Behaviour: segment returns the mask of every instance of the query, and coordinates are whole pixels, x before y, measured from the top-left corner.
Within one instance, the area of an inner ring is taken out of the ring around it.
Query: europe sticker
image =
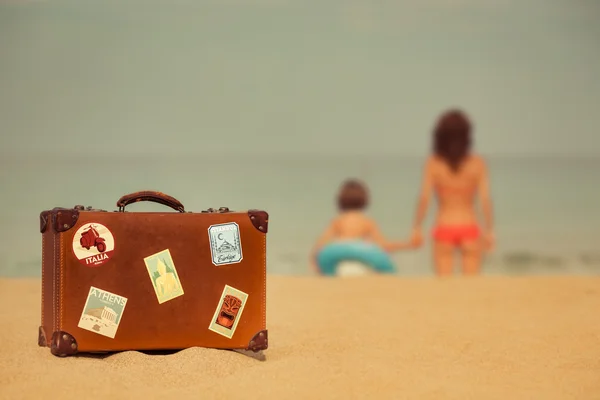
[[[184,294],[184,292],[169,250],[167,249],[144,258],[147,270],[159,303],[160,304],[180,296]]]
[[[210,243],[211,255],[213,264],[217,266],[238,263],[243,259],[239,227],[236,222],[212,225],[208,229]]]
[[[208,329],[219,334],[231,339],[233,336],[237,327],[249,295],[226,284]]]
[[[128,299],[118,295],[92,286],[90,290],[79,321],[78,327],[110,338],[114,338],[116,334]]]
[[[115,247],[115,241],[113,235],[107,227],[98,223],[88,223],[81,226],[75,233],[72,246],[74,254],[79,261],[84,265],[91,267],[97,267],[107,262],[113,255]]]

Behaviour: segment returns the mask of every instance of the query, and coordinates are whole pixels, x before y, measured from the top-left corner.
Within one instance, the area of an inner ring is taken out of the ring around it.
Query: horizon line
[[[340,159],[356,157],[363,158],[381,158],[388,159],[397,157],[404,159],[423,159],[431,153],[416,154],[402,153],[362,153],[354,152],[336,153],[312,152],[234,152],[224,153],[219,151],[213,152],[164,152],[152,151],[140,153],[111,152],[110,153],[98,151],[91,158],[124,158],[141,159],[147,157],[161,156],[170,158],[175,157],[204,157],[212,159],[225,157],[255,158],[287,158],[294,158],[298,159],[305,158],[323,158]],[[600,154],[588,153],[500,153],[490,154],[483,152],[476,153],[488,159],[516,158],[547,159],[551,158],[564,159],[600,159]],[[58,162],[70,159],[90,158],[90,154],[67,153],[66,155],[59,155],[55,152],[8,152],[0,151],[0,158],[5,159],[14,159],[35,158],[44,159],[53,158]]]

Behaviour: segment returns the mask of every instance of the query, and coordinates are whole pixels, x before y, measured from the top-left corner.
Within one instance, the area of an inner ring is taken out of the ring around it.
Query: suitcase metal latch
[[[79,211],[84,211],[103,212],[107,212],[106,210],[98,209],[93,209],[92,206],[85,207],[82,205],[75,205],[74,208],[75,209]]]
[[[219,209],[209,208],[206,210],[200,211],[203,213],[224,213],[231,212],[228,207],[220,207]]]

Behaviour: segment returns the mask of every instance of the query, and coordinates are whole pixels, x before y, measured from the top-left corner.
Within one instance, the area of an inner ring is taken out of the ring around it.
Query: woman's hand
[[[489,231],[484,233],[482,238],[483,242],[484,249],[489,252],[493,251],[493,250],[495,246],[495,236],[493,232]]]
[[[423,239],[422,232],[420,227],[414,227],[412,233],[410,240],[410,243],[413,248],[417,248],[421,247],[423,243]]]

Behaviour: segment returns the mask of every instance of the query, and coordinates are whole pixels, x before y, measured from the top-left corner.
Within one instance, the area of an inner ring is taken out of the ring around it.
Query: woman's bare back
[[[485,165],[480,156],[470,156],[463,161],[458,171],[452,171],[449,165],[443,160],[433,155],[430,160],[431,184],[438,202],[438,212],[436,218],[436,225],[460,225],[477,224],[477,215],[475,205],[477,194],[481,192],[481,186],[486,184],[487,179]]]

